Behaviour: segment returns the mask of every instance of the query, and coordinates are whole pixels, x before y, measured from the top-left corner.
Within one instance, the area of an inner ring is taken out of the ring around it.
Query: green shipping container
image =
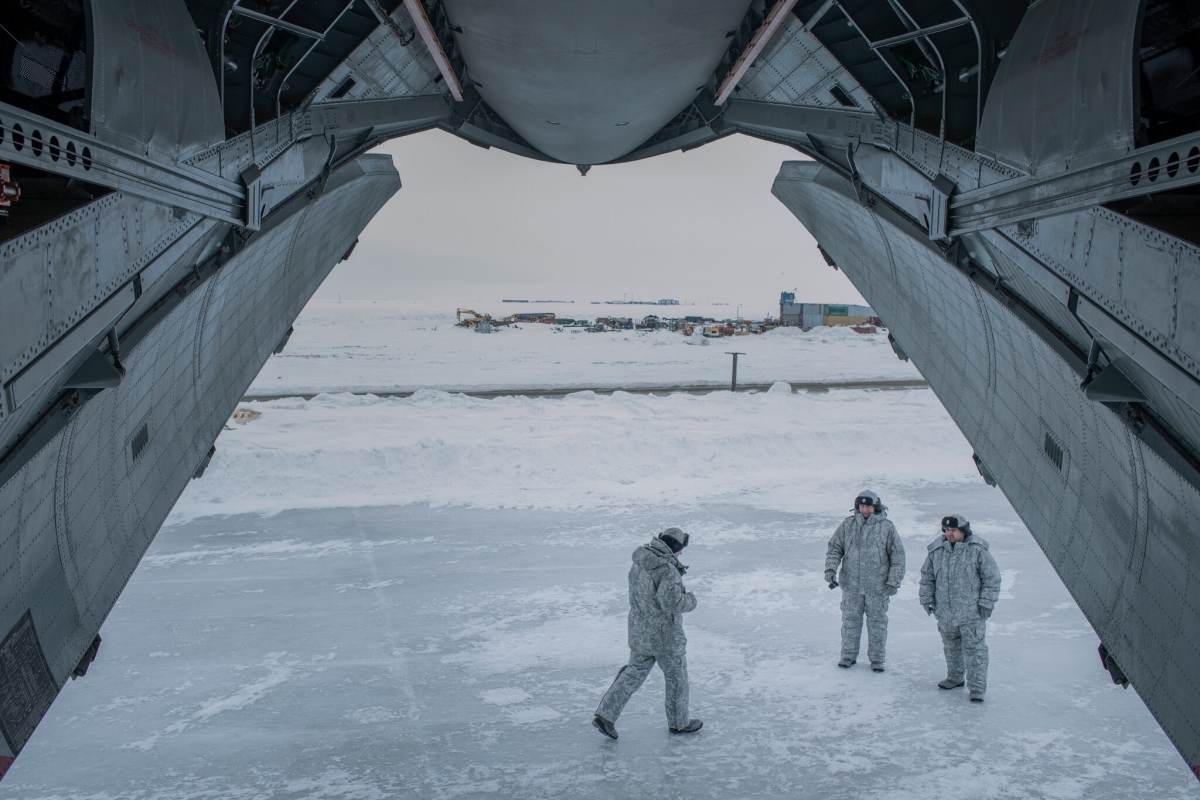
[[[842,317],[849,316],[849,310],[847,305],[826,305],[825,310],[825,315],[828,316]]]

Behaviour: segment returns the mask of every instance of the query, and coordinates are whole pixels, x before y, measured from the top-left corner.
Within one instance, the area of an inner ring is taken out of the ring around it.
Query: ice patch
[[[225,712],[239,710],[255,703],[272,690],[286,683],[294,677],[296,673],[291,667],[278,664],[278,660],[287,653],[274,653],[269,655],[265,663],[271,665],[268,674],[257,680],[243,686],[231,695],[206,702],[192,715],[192,720],[201,721]]]
[[[509,718],[513,723],[524,725],[550,721],[560,718],[563,715],[553,709],[543,706],[534,706],[532,707],[517,709],[509,712]]]
[[[338,593],[343,593],[351,589],[358,590],[373,590],[403,584],[405,581],[398,579],[370,582],[363,584],[339,584],[334,586],[334,590]]]
[[[506,687],[485,691],[479,695],[483,702],[493,705],[508,705],[522,703],[532,698],[529,694],[519,688],[513,687]]]
[[[362,542],[347,540],[330,540],[314,543],[308,543],[290,539],[273,541],[239,547],[225,548],[195,548],[181,552],[151,554],[143,558],[141,565],[148,567],[163,567],[181,563],[200,562],[207,564],[219,564],[235,560],[242,561],[295,557],[318,558],[369,550],[380,547],[418,543],[433,542],[432,536],[417,540],[389,540]]]
[[[707,602],[717,603],[748,617],[757,617],[782,612],[795,612],[801,609],[800,595],[806,591],[810,593],[824,584],[816,580],[817,574],[810,572],[799,573],[769,568],[761,568],[753,571],[730,574],[719,574],[711,578],[692,582],[692,591],[701,591]]]
[[[346,719],[357,724],[377,724],[396,720],[402,717],[400,713],[392,709],[381,707],[368,707],[347,712],[344,716]]]
[[[1012,600],[1016,597],[1010,592],[1016,582],[1021,570],[1001,570],[1001,590],[998,597],[1002,600]]]

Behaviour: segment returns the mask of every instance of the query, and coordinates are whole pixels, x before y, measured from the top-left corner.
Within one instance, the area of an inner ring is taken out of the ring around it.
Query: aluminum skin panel
[[[1195,315],[1200,288],[1196,276],[1200,260],[1200,248],[1104,208],[1099,207],[1010,226],[988,234],[990,240],[1005,243],[1014,260],[1036,264],[1035,270],[1060,279],[1078,292],[1077,315],[1103,345],[1105,354],[1145,393],[1164,423],[1195,452],[1200,448],[1200,364],[1195,357],[1200,345]]]
[[[174,163],[224,140],[224,123],[212,68],[191,16],[183,0],[92,0],[91,132],[101,140],[150,156],[156,155]]]
[[[166,315],[147,336],[122,355],[128,372],[119,387],[102,392],[78,409],[64,428],[0,488],[0,631],[9,632],[29,612],[54,683],[61,686],[86,650],[161,525],[248,386],[311,295],[377,211],[400,186],[389,157],[364,156],[333,173],[326,190],[305,209],[263,234]],[[131,445],[143,425],[148,436],[136,453]]]
[[[376,99],[433,94],[445,86],[439,83],[440,74],[437,66],[416,33],[414,24],[403,3],[400,3],[390,17],[404,35],[404,39],[389,25],[379,25],[339,66],[334,69],[313,95],[317,101],[327,100],[351,78],[355,82],[344,95],[344,99]]]
[[[817,238],[883,319],[995,478],[1117,662],[1189,765],[1200,765],[1200,590],[1199,491],[1147,447],[1117,414],[1083,396],[1078,371],[1015,315],[926,244],[887,222],[858,202],[848,181],[813,163],[785,162],[772,191]],[[1047,452],[1062,449],[1058,461]],[[1098,668],[1096,680],[1108,680]]]
[[[854,150],[854,163],[863,182],[883,194],[912,218],[921,221],[928,226],[933,189],[930,179],[901,159],[880,148],[863,146]]]
[[[1031,174],[1043,175],[1061,171],[1098,154],[1132,149],[1134,142],[1134,46],[1141,3],[1124,0],[1045,0],[1030,5],[998,69],[981,118],[976,151]]]
[[[462,29],[454,37],[482,97],[516,132],[542,153],[569,164],[588,165],[605,163],[624,156],[648,140],[700,94],[729,45],[725,32],[739,28],[750,0],[664,0],[652,4],[637,0],[611,0],[605,3],[565,3],[558,0],[517,0],[500,4],[485,0],[448,0],[444,3],[451,23]]]
[[[1050,268],[1193,376],[1200,380],[1200,320],[1200,282],[1197,278],[1200,248],[1107,209],[1096,207],[1000,229],[1003,234]]]
[[[44,403],[62,388],[58,381],[78,363],[81,350],[93,347],[133,303],[133,278],[143,271],[143,286],[151,285],[159,258],[204,225],[199,216],[119,193],[109,194],[73,212],[0,245],[0,386],[4,387],[0,409],[0,452],[6,451],[17,434],[44,408]]]
[[[794,105],[820,106],[843,109],[830,92],[836,84],[858,104],[859,110],[874,111],[870,96],[819,40],[793,15],[789,15],[766,48],[743,77],[735,94],[738,98]]]
[[[69,214],[0,245],[0,381],[7,382],[102,303],[198,221],[197,214],[174,214],[173,209],[113,192]]]

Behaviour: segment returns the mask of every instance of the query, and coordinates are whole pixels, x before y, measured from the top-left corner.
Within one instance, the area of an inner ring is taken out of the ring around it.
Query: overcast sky
[[[573,166],[533,161],[495,149],[485,150],[442,131],[430,131],[389,142],[378,150],[392,155],[404,185],[365,230],[351,259],[336,268],[317,296],[350,299],[428,299],[451,302],[508,297],[586,301],[623,298],[740,303],[777,309],[779,291],[797,289],[799,300],[815,302],[861,302],[861,297],[842,273],[825,265],[810,234],[769,191],[781,162],[804,157],[790,148],[736,135],[685,153],[673,153],[624,165],[596,166],[583,178]]]

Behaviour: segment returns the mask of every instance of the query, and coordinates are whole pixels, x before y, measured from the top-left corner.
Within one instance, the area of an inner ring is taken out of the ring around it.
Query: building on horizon
[[[780,322],[782,326],[800,327],[807,330],[814,327],[843,325],[852,326],[868,324],[882,324],[874,310],[865,305],[845,304],[797,303],[794,292],[782,292],[780,298]]]

